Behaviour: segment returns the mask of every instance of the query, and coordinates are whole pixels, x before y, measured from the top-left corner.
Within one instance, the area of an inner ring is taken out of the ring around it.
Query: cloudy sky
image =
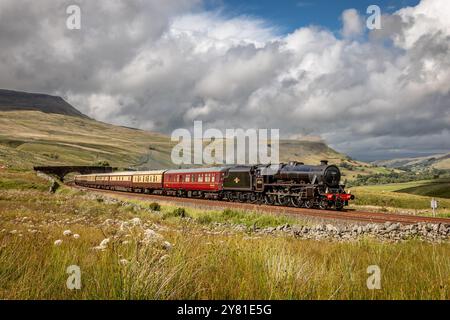
[[[106,0],[102,1],[0,0],[0,88],[59,94],[87,115],[106,122],[168,133],[177,128],[192,128],[194,120],[202,120],[208,128],[280,128],[283,137],[320,136],[336,149],[359,159],[368,160],[446,152],[450,150],[450,0],[344,1],[331,5],[329,1],[247,1],[244,6],[233,0]],[[381,30],[369,31],[366,27],[366,7],[371,3],[380,5],[382,11]],[[66,7],[77,3],[81,9],[81,30],[66,29]]]

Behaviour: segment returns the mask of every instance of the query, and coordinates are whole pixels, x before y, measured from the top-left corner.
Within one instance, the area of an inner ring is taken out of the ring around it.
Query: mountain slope
[[[143,165],[158,168],[167,166],[170,161],[170,138],[160,134],[110,125],[87,118],[75,117],[57,114],[44,113],[36,111],[9,111],[0,113],[0,161],[10,166],[27,167],[34,165],[91,165],[97,161],[106,160],[112,165],[126,167],[132,165]]]
[[[419,170],[432,168],[439,169],[450,169],[450,153],[445,154],[440,154],[429,156],[424,157],[408,158],[403,158],[387,160],[383,160],[372,162],[376,165],[385,166],[391,168],[410,169],[415,170]]]
[[[30,93],[7,90],[0,89],[0,111],[36,110],[46,113],[60,114],[64,115],[82,117],[87,117],[60,97],[43,94]]]

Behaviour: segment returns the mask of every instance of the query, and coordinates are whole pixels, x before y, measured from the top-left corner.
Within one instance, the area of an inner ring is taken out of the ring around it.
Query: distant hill
[[[40,111],[46,113],[60,114],[62,115],[82,117],[87,117],[60,97],[44,94],[30,93],[0,89],[0,111],[8,111],[31,110]]]
[[[408,158],[403,158],[387,160],[381,160],[373,162],[373,164],[383,166],[390,168],[407,169],[416,170],[420,170],[432,168],[450,170],[450,153],[446,154],[440,154],[429,156],[424,157]]]

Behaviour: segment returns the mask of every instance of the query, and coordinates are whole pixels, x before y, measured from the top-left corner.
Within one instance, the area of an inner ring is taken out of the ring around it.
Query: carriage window
[[[186,175],[185,180],[186,182],[190,182],[190,175]]]
[[[203,174],[199,174],[198,178],[198,182],[203,182]]]
[[[211,177],[211,182],[215,182],[215,176],[214,173]]]
[[[211,175],[207,174],[205,176],[205,182],[210,182],[210,176]]]

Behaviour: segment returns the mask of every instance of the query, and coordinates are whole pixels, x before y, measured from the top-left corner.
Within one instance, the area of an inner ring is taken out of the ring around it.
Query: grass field
[[[450,243],[430,244],[412,240],[395,244],[366,239],[348,243],[319,242],[279,236],[255,236],[251,233],[231,231],[215,232],[211,224],[216,221],[234,223],[267,225],[274,226],[293,221],[271,216],[258,216],[242,212],[208,211],[186,208],[185,214],[189,219],[180,217],[180,209],[164,205],[160,208],[142,203],[137,208],[134,204],[110,203],[79,191],[63,188],[55,194],[47,194],[48,183],[30,171],[0,171],[0,216],[0,299],[446,299],[450,299]],[[81,268],[81,290],[72,291],[66,288],[67,268],[72,264]],[[381,290],[369,290],[366,285],[369,265],[378,265],[382,273]],[[148,239],[147,229],[153,229],[159,236]],[[80,236],[76,239],[71,235],[64,236],[63,231],[68,229]],[[106,238],[111,239],[107,246],[98,249],[99,244]],[[57,240],[63,240],[58,246],[53,243]]]
[[[400,189],[396,190],[397,192],[406,193],[425,196],[432,197],[438,197],[443,198],[450,199],[450,179],[439,179],[431,181],[424,181],[416,184],[412,184],[409,186],[404,186]]]
[[[351,188],[351,192],[355,194],[356,198],[354,204],[360,206],[374,206],[386,209],[409,209],[413,212],[429,215],[433,213],[430,207],[430,202],[432,198],[436,198],[439,202],[438,216],[450,217],[450,181],[447,179],[438,179],[436,180],[416,181],[404,183],[388,184],[384,185],[364,186]]]

